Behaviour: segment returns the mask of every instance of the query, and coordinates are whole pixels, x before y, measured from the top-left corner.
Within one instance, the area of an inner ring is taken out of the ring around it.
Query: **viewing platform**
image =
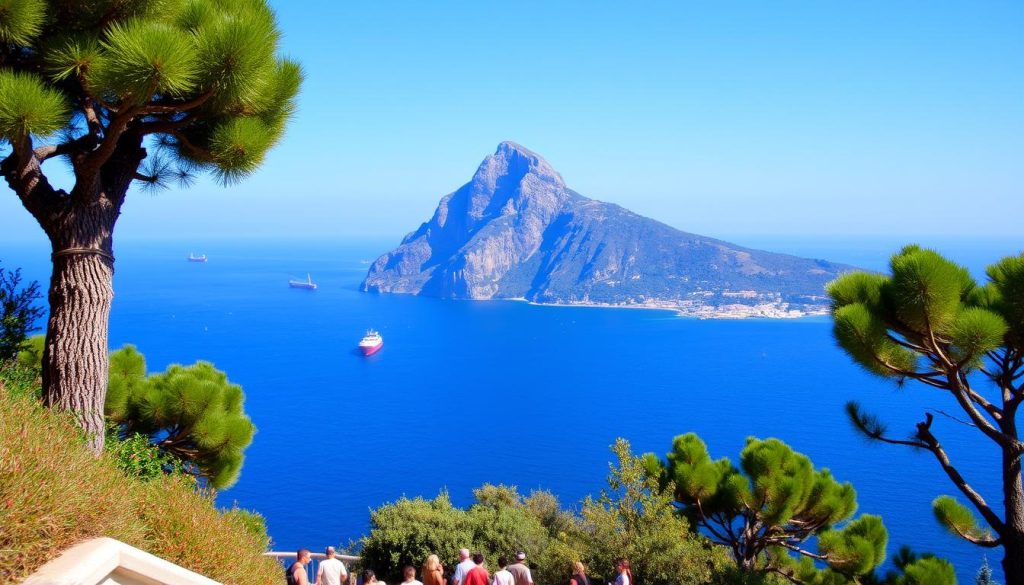
[[[345,582],[354,585],[357,583],[357,574],[361,569],[360,565],[361,557],[357,556],[341,554],[335,554],[335,557],[343,562],[348,572],[349,578]],[[327,557],[324,553],[311,552],[311,561],[306,568],[308,578],[310,583],[314,583],[320,561]],[[290,552],[271,551],[264,553],[264,556],[272,557],[279,560],[282,566],[282,570],[292,564],[296,558],[296,552]]]

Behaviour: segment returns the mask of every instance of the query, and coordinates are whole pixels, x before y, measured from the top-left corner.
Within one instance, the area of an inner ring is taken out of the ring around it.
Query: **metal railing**
[[[361,561],[361,557],[352,555],[336,554],[334,557],[343,562],[348,572],[348,577],[342,584],[349,583],[353,585],[357,584],[356,569]],[[288,568],[296,559],[296,552],[288,552],[270,551],[262,554],[276,559],[282,564],[282,576],[284,570]],[[327,557],[324,553],[310,553],[311,561],[306,567],[307,576],[310,584],[314,583],[319,566],[319,562]]]

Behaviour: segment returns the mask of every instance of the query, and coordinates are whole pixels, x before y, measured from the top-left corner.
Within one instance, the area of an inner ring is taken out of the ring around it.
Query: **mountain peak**
[[[543,157],[527,148],[513,141],[503,141],[498,146],[495,152],[495,156],[510,156],[517,155],[538,160],[543,160]]]
[[[486,158],[481,164],[474,177],[475,181],[493,185],[502,178],[511,179],[515,182],[520,181],[532,174],[546,182],[553,183],[560,187],[564,187],[564,181],[558,172],[539,154],[513,141],[504,141],[499,144],[494,153]]]
[[[400,247],[382,256],[372,265],[362,286],[364,290],[469,299],[526,299],[540,303],[659,307],[674,309],[691,316],[749,316],[790,317],[806,314],[826,314],[829,308],[823,287],[849,266],[749,249],[699,235],[686,233],[610,204],[591,200],[567,188],[559,175],[543,157],[514,142],[505,141],[483,161],[470,182],[442,198],[432,218],[402,240]]]

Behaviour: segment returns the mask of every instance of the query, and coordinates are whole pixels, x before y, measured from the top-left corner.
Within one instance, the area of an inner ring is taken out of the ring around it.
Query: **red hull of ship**
[[[360,348],[364,356],[368,356],[372,355],[378,351],[384,346],[382,342],[375,346],[369,347],[365,347],[361,346]]]

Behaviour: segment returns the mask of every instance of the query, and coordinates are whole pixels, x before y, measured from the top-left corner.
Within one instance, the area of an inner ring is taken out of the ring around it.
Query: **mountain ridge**
[[[590,199],[567,187],[560,174],[540,155],[516,143],[505,140],[479,166],[470,181],[441,199],[431,219],[406,236],[397,248],[379,257],[371,266],[362,285],[363,291],[412,294],[459,299],[525,299],[536,303],[671,308],[690,315],[709,317],[751,316],[788,317],[826,313],[828,306],[823,285],[852,266],[747,248],[721,240],[686,232],[614,204]]]

